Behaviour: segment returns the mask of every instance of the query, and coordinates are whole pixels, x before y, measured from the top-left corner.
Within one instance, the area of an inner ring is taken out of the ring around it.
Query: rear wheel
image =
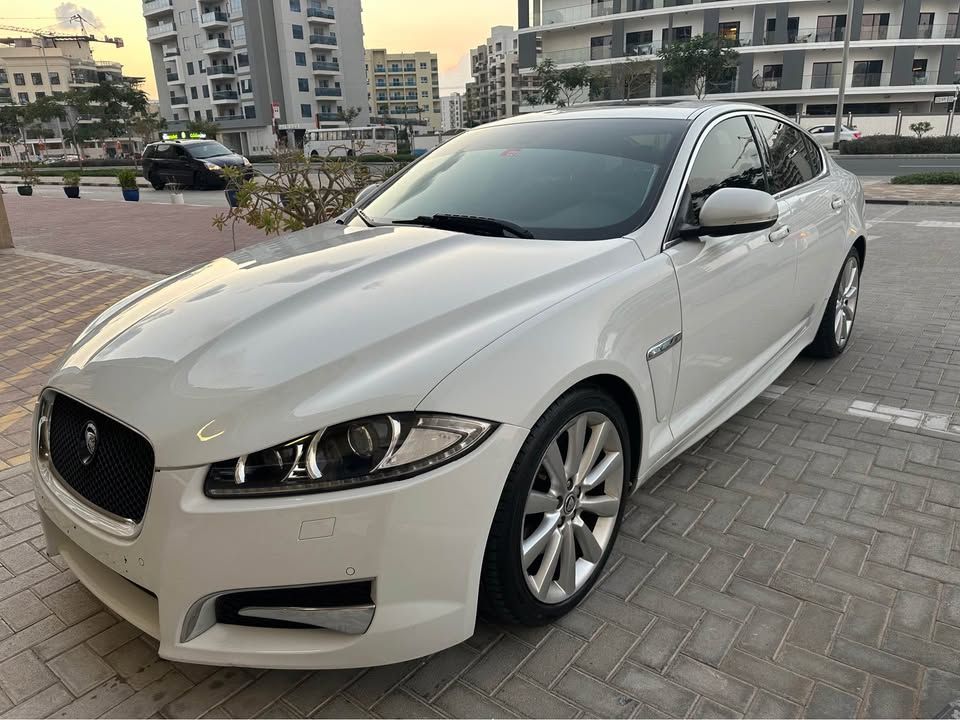
[[[569,392],[553,404],[531,430],[516,459],[501,496],[486,546],[481,581],[481,612],[495,620],[531,625],[543,624],[567,613],[581,601],[601,574],[617,535],[628,489],[630,445],[626,422],[619,406],[601,389],[586,387]]]
[[[807,349],[808,353],[816,357],[831,358],[841,355],[848,345],[852,336],[859,296],[861,263],[859,253],[856,248],[851,248],[843,264],[826,307],[815,339]]]

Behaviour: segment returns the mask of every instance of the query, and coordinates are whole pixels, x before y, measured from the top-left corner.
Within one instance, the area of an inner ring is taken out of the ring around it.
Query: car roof
[[[765,107],[742,102],[702,101],[677,101],[650,99],[640,101],[630,100],[592,102],[520,115],[490,124],[507,124],[556,120],[586,119],[593,118],[626,118],[677,119],[690,121],[704,115],[712,117],[737,109],[755,111],[761,110],[768,113],[779,114]]]

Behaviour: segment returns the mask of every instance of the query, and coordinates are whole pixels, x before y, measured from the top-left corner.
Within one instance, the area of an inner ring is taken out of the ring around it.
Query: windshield
[[[229,149],[217,142],[210,141],[187,146],[185,146],[189,154],[196,159],[200,159],[235,154]]]
[[[535,238],[583,240],[620,237],[642,225],[653,210],[688,123],[680,120],[602,118],[583,120],[556,120],[492,126],[465,132],[426,155],[364,207],[364,215],[379,221],[390,222],[440,214],[468,215],[507,221],[528,230]]]

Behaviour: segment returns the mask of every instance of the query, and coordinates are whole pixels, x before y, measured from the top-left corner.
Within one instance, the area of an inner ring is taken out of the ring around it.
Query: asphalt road
[[[936,171],[951,171],[960,172],[960,156],[925,158],[920,157],[888,158],[879,158],[861,157],[853,155],[833,155],[834,159],[843,167],[859,176],[870,177],[884,177],[916,173]]]

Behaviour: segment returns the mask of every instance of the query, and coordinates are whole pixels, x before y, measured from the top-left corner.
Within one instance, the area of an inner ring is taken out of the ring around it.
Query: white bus
[[[330,156],[348,156],[372,154],[387,155],[397,155],[397,128],[388,126],[370,126],[362,127],[306,130],[304,141],[304,154],[309,158],[320,158]]]

